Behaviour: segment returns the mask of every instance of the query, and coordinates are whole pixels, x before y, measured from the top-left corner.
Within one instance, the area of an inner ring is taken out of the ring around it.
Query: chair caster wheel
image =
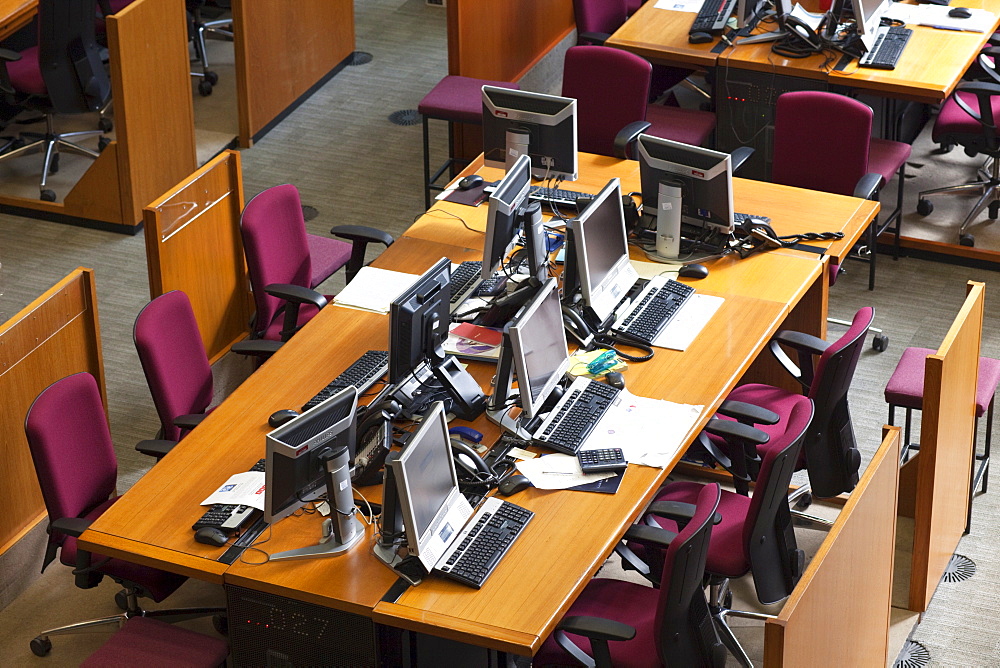
[[[204,73],[204,78],[212,87],[218,83],[218,74],[212,71],[208,71]]]
[[[54,174],[59,171],[60,154],[56,153],[51,159],[49,173]]]
[[[988,215],[991,220],[996,220],[998,217],[998,213],[1000,213],[1000,202],[992,202],[988,207]]]
[[[102,153],[110,143],[110,139],[104,137],[100,137],[98,141],[98,151]]]
[[[813,498],[810,493],[806,493],[798,498],[795,502],[794,507],[798,510],[804,510],[812,504]]]
[[[126,591],[122,590],[115,594],[115,602],[118,608],[123,611],[128,611],[129,609],[128,597]]]
[[[228,617],[224,614],[217,614],[212,617],[213,628],[221,635],[224,636],[229,636]]]
[[[887,349],[889,341],[888,336],[884,334],[879,334],[874,337],[872,343],[872,347],[875,351],[879,352],[883,352]]]
[[[108,118],[100,118],[98,122],[98,129],[105,133],[110,132],[113,128],[113,121]]]
[[[40,200],[48,202],[56,202],[56,195],[54,191],[49,189],[45,189],[40,191]]]
[[[198,90],[200,95],[206,97],[212,94],[213,89],[213,85],[206,79],[204,79],[198,83]]]
[[[924,216],[928,215],[933,212],[934,208],[933,203],[929,200],[921,198],[918,201],[916,210],[919,215]]]
[[[30,640],[30,647],[32,652],[39,657],[45,657],[50,653],[52,646],[50,639],[46,636],[40,636]]]
[[[967,234],[961,234],[959,238],[960,245],[968,247],[973,247],[975,242],[973,235],[965,233]]]

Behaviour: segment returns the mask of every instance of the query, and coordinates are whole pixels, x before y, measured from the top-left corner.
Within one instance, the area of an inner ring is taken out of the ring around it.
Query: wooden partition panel
[[[226,150],[144,209],[147,260],[151,298],[172,290],[183,290],[190,298],[208,356],[212,363],[228,351],[230,345],[248,335],[252,306],[239,224],[244,199],[239,152]]]
[[[899,427],[887,428],[885,438],[826,538],[779,615],[765,623],[765,667],[770,668],[798,667],[886,666],[895,539],[900,440]]]
[[[28,408],[41,391],[56,380],[80,371],[89,371],[97,380],[106,406],[105,386],[93,271],[89,269],[78,268],[5,323],[0,324],[0,423],[0,478],[3,482],[0,489],[0,553],[4,552],[46,515],[24,432],[24,421]]]
[[[238,92],[239,141],[241,146],[250,147],[256,135],[313,86],[347,59],[355,49],[353,0],[296,0],[292,3],[256,0],[233,0],[234,45]]]
[[[936,354],[928,356],[926,360],[914,520],[914,539],[909,608],[917,612],[924,612],[966,527],[972,459],[974,455],[976,395],[984,305],[985,284],[970,281],[965,302]]]

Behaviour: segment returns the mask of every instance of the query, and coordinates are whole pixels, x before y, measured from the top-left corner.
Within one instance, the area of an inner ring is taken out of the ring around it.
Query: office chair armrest
[[[58,533],[73,537],[79,537],[91,524],[92,520],[81,518],[76,518],[64,517],[51,522],[48,528],[49,533]]]
[[[7,62],[14,62],[19,61],[22,57],[20,53],[7,49],[0,48],[0,60]]]
[[[754,153],[754,148],[747,146],[741,146],[734,150],[730,153],[732,174],[735,176],[740,168]]]
[[[385,232],[368,226],[350,225],[341,225],[333,227],[330,231],[334,236],[351,240],[352,244],[351,256],[345,269],[347,283],[351,281],[365,263],[367,247],[369,243],[380,243],[387,247],[391,245],[394,241],[393,237]]]
[[[595,32],[591,32],[582,32],[578,33],[578,44],[585,42],[590,45],[603,46],[606,41],[611,37],[611,33]]]
[[[554,638],[559,646],[583,666],[590,668],[612,668],[613,665],[608,645],[609,640],[625,641],[635,637],[635,629],[621,622],[599,618],[582,616],[572,616],[562,620],[554,632]],[[566,635],[567,632],[585,636],[590,640],[593,657],[587,654]]]
[[[709,421],[703,431],[721,437],[728,440],[738,440],[745,443],[753,444],[754,446],[766,444],[769,440],[768,434],[750,425],[731,420],[725,420],[714,418]]]
[[[200,414],[189,414],[178,416],[173,420],[174,427],[175,426],[182,429],[190,430],[194,428],[199,424],[208,416],[205,412]]]
[[[772,425],[776,424],[780,418],[778,414],[765,408],[752,404],[744,402],[732,400],[726,400],[720,406],[716,412],[727,417],[737,420],[742,423],[751,425],[755,424]]]
[[[654,515],[671,519],[686,524],[694,517],[697,507],[692,504],[676,501],[655,501],[646,509],[646,515]],[[713,524],[717,524],[721,522],[722,518],[721,514],[716,512],[713,517]]]
[[[622,540],[618,542],[614,548],[614,552],[618,554],[622,561],[623,568],[630,570],[634,570],[656,587],[659,585],[659,573],[653,573],[649,565],[629,548],[624,541],[629,537],[628,531]]]
[[[136,444],[135,449],[139,452],[143,454],[155,457],[159,460],[169,452],[177,443],[176,441],[161,439],[147,439]]]
[[[864,199],[873,199],[882,180],[881,174],[873,173],[867,173],[860,179],[854,189],[853,196]]]
[[[806,389],[810,388],[813,381],[813,357],[822,354],[830,345],[827,341],[801,332],[782,330],[773,336],[770,342],[770,349],[777,361],[784,367],[786,371]],[[785,345],[797,351],[799,360],[797,365],[788,356],[781,345]]]
[[[0,91],[8,95],[14,95],[15,91],[10,81],[6,63],[9,62],[15,62],[21,59],[21,54],[7,49],[0,49]]]
[[[614,140],[614,157],[621,159],[631,159],[632,147],[640,134],[641,134],[652,125],[647,121],[634,121],[621,129],[617,134]]]
[[[647,547],[652,547],[660,549],[666,549],[676,537],[677,534],[665,529],[658,525],[652,525],[648,524],[634,524],[629,527],[624,536],[624,540],[637,542]]]
[[[230,349],[233,353],[250,356],[264,357],[268,357],[276,352],[283,344],[281,341],[276,341],[260,339],[247,339],[233,344]]]
[[[780,343],[801,351],[807,352],[814,355],[821,355],[830,346],[829,342],[817,337],[801,332],[790,330],[781,330],[774,335],[771,340],[772,344]]]
[[[326,297],[312,289],[290,284],[280,284],[276,283],[265,286],[264,291],[270,295],[294,304],[311,304],[320,309],[326,306],[327,302]]]

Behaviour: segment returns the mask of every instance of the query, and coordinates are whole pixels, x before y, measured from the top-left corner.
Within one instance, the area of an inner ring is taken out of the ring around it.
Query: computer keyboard
[[[543,202],[547,202],[567,206],[575,206],[578,198],[592,198],[593,194],[584,193],[556,188],[551,188],[540,186],[531,186],[529,193],[529,199]]]
[[[696,290],[690,286],[673,280],[667,280],[657,287],[652,281],[637,298],[638,303],[613,325],[612,329],[629,335],[651,344]]]
[[[256,509],[250,506],[237,504],[213,504],[191,527],[196,531],[204,527],[218,528],[227,533],[233,533],[240,529],[255,513],[260,513]],[[248,470],[252,472],[264,472],[266,460],[262,458]]]
[[[352,386],[356,387],[359,395],[363,393],[388,372],[388,351],[369,350],[360,357],[311,399],[302,406],[302,412],[309,410],[345,388]]]
[[[438,562],[435,569],[448,577],[479,589],[492,573],[501,559],[534,516],[533,512],[509,502],[492,497],[486,499],[470,520],[449,549]]]
[[[745,221],[751,219],[761,221],[766,223],[772,220],[768,217],[755,214],[734,212],[733,216],[735,225],[739,225]]]
[[[481,278],[482,266],[482,261],[465,261],[460,264],[452,271],[449,284],[451,292],[450,302],[453,306],[461,303],[470,295]]]
[[[876,38],[873,48],[862,57],[859,64],[862,67],[881,69],[894,69],[913,31],[902,26],[883,26],[876,32]]]
[[[541,444],[561,452],[575,455],[595,426],[614,402],[619,393],[619,389],[582,377],[576,379],[553,410],[535,433],[533,438]]]
[[[690,33],[701,32],[717,32],[723,30],[728,19],[732,14],[738,0],[704,0],[703,4],[691,26]]]

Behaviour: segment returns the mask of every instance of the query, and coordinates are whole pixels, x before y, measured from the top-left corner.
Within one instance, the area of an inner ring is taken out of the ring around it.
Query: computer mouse
[[[605,376],[605,381],[607,384],[620,390],[625,389],[625,383],[622,373],[615,371],[610,371]]]
[[[225,546],[228,541],[228,535],[220,529],[215,527],[202,527],[195,532],[195,540],[200,543],[220,547]]]
[[[460,180],[457,187],[460,191],[464,191],[481,186],[484,181],[483,177],[477,174],[473,174],[465,177]]]
[[[689,43],[696,44],[706,43],[713,40],[712,34],[706,32],[702,32],[698,31],[689,33],[688,39]]]
[[[967,8],[961,7],[956,7],[951,9],[948,13],[949,17],[966,19],[972,17],[971,12]]]
[[[704,279],[709,275],[709,271],[707,267],[698,263],[691,263],[682,266],[678,272],[678,277],[697,279]]]
[[[498,486],[498,492],[503,496],[509,496],[532,486],[528,478],[519,474],[513,474],[506,477]]]
[[[268,419],[268,423],[270,427],[275,429],[285,424],[299,415],[297,411],[289,409],[281,409],[271,414]]]

